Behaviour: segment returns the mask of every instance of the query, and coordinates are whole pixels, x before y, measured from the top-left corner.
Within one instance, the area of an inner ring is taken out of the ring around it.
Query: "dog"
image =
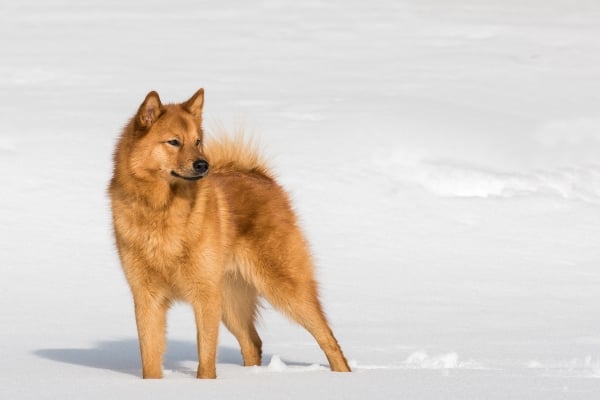
[[[262,343],[255,326],[260,299],[264,298],[276,308],[308,330],[325,353],[332,371],[349,372],[350,368],[322,310],[308,245],[299,227],[288,197],[258,153],[242,140],[224,137],[205,144],[203,125],[204,90],[200,89],[184,103],[163,105],[157,92],[150,92],[125,127],[114,151],[114,169],[109,188],[116,245],[123,271],[132,292],[141,356],[143,378],[161,378],[166,339],[166,313],[174,301],[187,301],[193,308],[197,330],[198,360],[197,378],[216,378],[216,355],[220,320],[239,341],[244,366],[261,365]]]

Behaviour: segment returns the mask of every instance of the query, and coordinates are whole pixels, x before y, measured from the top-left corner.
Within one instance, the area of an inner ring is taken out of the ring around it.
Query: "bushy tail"
[[[210,132],[205,143],[204,151],[210,163],[210,169],[212,173],[244,172],[251,173],[256,173],[272,179],[275,179],[274,175],[270,170],[262,155],[258,152],[256,144],[253,141],[246,138],[243,132],[238,131],[233,135],[229,134],[223,129],[218,129]]]

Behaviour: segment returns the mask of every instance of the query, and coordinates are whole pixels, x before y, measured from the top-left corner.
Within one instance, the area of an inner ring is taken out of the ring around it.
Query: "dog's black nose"
[[[193,162],[193,168],[196,173],[200,175],[205,175],[209,168],[209,165],[207,161],[202,159],[200,159]]]

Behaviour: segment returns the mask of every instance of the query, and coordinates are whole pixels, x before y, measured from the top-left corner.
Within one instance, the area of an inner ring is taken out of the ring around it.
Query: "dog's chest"
[[[187,240],[189,236],[188,227],[189,210],[178,208],[170,208],[160,211],[155,211],[139,209],[131,209],[123,214],[117,223],[117,231],[128,248],[132,248],[138,256],[144,259],[148,266],[162,270],[179,267],[186,262],[188,255],[188,245]]]

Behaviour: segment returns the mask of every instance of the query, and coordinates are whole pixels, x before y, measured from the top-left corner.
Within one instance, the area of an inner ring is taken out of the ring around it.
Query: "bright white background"
[[[597,398],[600,394],[600,6],[597,1],[540,0],[312,1],[131,1],[18,0],[0,3],[0,338],[0,399],[212,398],[521,399]],[[217,123],[254,132],[284,185],[289,189],[317,259],[323,300],[333,328],[356,373],[332,374],[312,337],[265,306],[260,331],[264,344],[264,368],[243,368],[236,341],[222,330],[217,381],[195,381],[195,330],[189,307],[180,304],[170,312],[165,381],[142,382],[131,298],[113,247],[106,187],[111,174],[111,152],[122,127],[149,90],[158,90],[164,102],[185,100],[200,87],[205,87],[207,128]]]

